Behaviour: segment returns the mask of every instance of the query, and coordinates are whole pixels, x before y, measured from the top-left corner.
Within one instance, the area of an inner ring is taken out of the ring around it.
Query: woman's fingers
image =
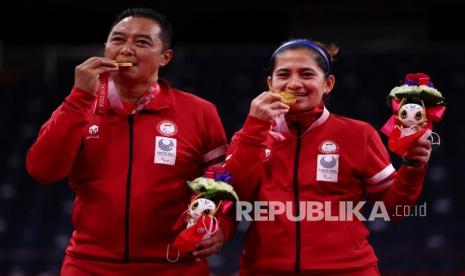
[[[281,97],[274,93],[267,91],[262,93],[258,96],[252,101],[250,110],[249,115],[265,121],[272,121],[275,117],[287,112],[290,107],[280,101]]]
[[[410,161],[414,161],[417,162],[419,167],[423,167],[428,163],[431,153],[432,148],[431,143],[432,142],[427,139],[428,138],[422,137],[417,140],[413,142],[412,143],[407,150],[405,155],[404,158]]]

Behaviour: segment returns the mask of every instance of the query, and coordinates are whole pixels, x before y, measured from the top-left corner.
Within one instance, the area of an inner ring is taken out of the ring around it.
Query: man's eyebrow
[[[150,35],[142,34],[136,34],[135,36],[139,38],[146,38],[152,41],[152,37]]]
[[[152,37],[150,35],[142,34],[136,34],[135,37],[140,38],[145,38],[150,40],[151,41],[152,41]],[[115,31],[111,33],[110,36],[125,36],[126,34],[122,32]]]

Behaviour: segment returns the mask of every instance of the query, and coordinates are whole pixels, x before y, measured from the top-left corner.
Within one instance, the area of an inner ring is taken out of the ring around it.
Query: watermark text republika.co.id
[[[298,208],[295,202],[291,201],[255,201],[253,202],[239,201],[236,204],[236,221],[275,221],[278,216],[283,216],[291,221],[319,221],[323,220],[328,221],[351,221],[355,220],[366,221],[373,221],[377,219],[382,219],[386,221],[390,221],[392,217],[406,217],[413,216],[426,217],[427,213],[427,203],[425,202],[419,205],[396,205],[390,215],[383,201],[376,201],[370,205],[365,201],[341,201],[337,202],[325,201],[300,201]],[[372,209],[361,211],[368,207]]]

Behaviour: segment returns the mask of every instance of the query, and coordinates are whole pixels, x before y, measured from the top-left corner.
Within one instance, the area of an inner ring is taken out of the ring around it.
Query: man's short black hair
[[[158,23],[161,29],[160,38],[163,44],[163,50],[169,49],[171,45],[172,35],[173,30],[172,25],[165,15],[156,10],[147,8],[130,8],[121,12],[116,18],[111,27],[112,28],[122,20],[127,17],[139,17],[151,19]]]

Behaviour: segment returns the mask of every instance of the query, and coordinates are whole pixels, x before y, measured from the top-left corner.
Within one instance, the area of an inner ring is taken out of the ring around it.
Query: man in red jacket
[[[223,161],[226,145],[226,136],[214,105],[193,95],[171,88],[168,82],[158,77],[158,70],[171,60],[173,53],[170,44],[172,29],[165,16],[153,10],[143,9],[131,9],[123,12],[114,23],[105,45],[105,57],[91,57],[75,68],[75,83],[70,94],[42,127],[37,139],[27,154],[27,169],[30,175],[39,182],[49,184],[69,176],[69,185],[76,194],[72,215],[72,221],[75,228],[62,265],[62,275],[152,275],[156,273],[165,275],[208,274],[208,267],[204,257],[217,251],[231,234],[232,225],[228,219],[222,219],[222,230],[209,239],[202,241],[192,255],[180,257],[175,264],[166,261],[174,259],[176,253],[168,248],[178,234],[170,230],[187,206],[192,194],[185,182],[199,176],[205,167]]]

